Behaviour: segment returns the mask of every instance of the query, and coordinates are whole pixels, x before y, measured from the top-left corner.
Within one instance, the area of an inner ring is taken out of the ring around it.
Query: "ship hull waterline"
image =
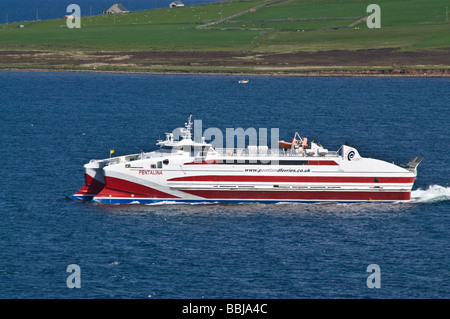
[[[85,185],[71,198],[79,200],[111,204],[199,203],[313,203],[410,202],[413,185],[417,176],[417,167],[421,161],[422,157],[414,157],[406,166],[400,166],[381,160],[361,157],[354,147],[345,144],[337,151],[329,151],[318,143],[307,144],[307,138],[301,136],[296,132],[292,143],[273,150],[263,145],[250,145],[244,148],[216,148],[202,139],[201,143],[192,140],[192,127],[191,114],[185,129],[181,129],[181,138],[176,140],[173,133],[166,133],[166,140],[158,140],[159,150],[90,161],[85,166]]]

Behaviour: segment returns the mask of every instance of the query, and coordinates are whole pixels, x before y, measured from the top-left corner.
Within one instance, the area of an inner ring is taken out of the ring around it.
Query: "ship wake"
[[[425,189],[419,189],[411,191],[411,202],[416,203],[433,202],[450,201],[450,187],[445,187],[438,185],[432,185]]]

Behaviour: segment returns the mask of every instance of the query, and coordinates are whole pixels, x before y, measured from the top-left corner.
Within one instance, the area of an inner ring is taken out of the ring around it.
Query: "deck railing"
[[[294,150],[272,149],[264,147],[252,147],[250,146],[246,148],[221,148],[211,149],[208,151],[191,152],[191,156],[198,158],[209,158],[217,156],[226,158],[229,157],[233,158],[240,157],[251,157],[255,158],[268,157],[306,157],[304,158],[313,157],[335,157],[339,156],[339,152],[333,151],[329,151],[320,153],[317,151],[323,151],[323,149],[316,149],[309,153],[305,150]],[[179,150],[173,153],[167,152],[160,153],[160,152],[143,153],[121,156],[100,160],[106,162],[106,166],[114,164],[125,163],[137,160],[159,157],[165,157],[169,154],[174,155],[182,155],[182,151]],[[98,160],[91,160],[94,161],[100,161]]]
[[[284,151],[279,149],[274,149],[264,148],[260,149],[256,148],[257,149],[249,148],[218,148],[214,150],[217,152],[219,156],[243,157],[260,157],[271,156],[292,157],[296,157],[303,156],[307,157],[311,156],[328,157],[334,157],[338,156],[338,152],[334,151],[328,151],[322,155],[320,155],[316,152],[312,152],[309,156],[304,150],[303,155],[300,151],[296,152],[291,150]]]

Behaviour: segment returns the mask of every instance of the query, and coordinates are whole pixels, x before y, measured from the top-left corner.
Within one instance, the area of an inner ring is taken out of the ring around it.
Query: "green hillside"
[[[67,49],[110,50],[214,50],[218,49],[235,50],[247,45],[260,32],[256,31],[232,32],[222,32],[211,30],[196,30],[196,26],[203,23],[220,19],[221,15],[228,15],[248,9],[260,3],[262,1],[241,1],[227,3],[190,6],[170,9],[169,8],[149,10],[112,15],[101,15],[89,17],[81,17],[81,29],[68,29],[65,18],[35,22],[14,23],[0,26],[0,43],[3,48],[10,47],[24,49]],[[21,24],[25,28],[18,28]]]
[[[356,23],[359,17],[367,17],[366,6],[374,1],[348,0],[337,1],[321,0],[288,0],[284,1],[231,1],[204,5],[186,6],[182,8],[149,10],[115,15],[102,15],[82,18],[82,29],[67,29],[65,18],[35,22],[12,23],[0,25],[0,48],[32,49],[123,50],[229,51],[284,52],[348,49],[354,50],[375,48],[398,47],[407,50],[442,47],[450,47],[450,22],[446,21],[446,9],[449,5],[449,0],[383,0],[378,2],[381,8],[381,29],[368,29],[365,22]],[[201,28],[201,26],[249,9],[265,2],[274,4],[261,7],[220,23]],[[21,23],[25,28],[18,28]]]
[[[381,0],[377,2],[381,9],[381,28],[369,29],[365,21],[368,16],[367,7],[374,0],[266,0],[262,1],[246,0],[235,0],[209,4],[149,10],[112,15],[82,16],[80,29],[68,29],[65,18],[53,20],[0,24],[0,69],[33,69],[146,72],[289,74],[314,74],[321,72],[345,74],[366,72],[372,74],[409,74],[450,75],[450,25],[446,12],[449,6],[449,0]]]

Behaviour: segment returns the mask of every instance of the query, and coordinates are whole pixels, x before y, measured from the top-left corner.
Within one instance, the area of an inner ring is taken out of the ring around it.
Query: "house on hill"
[[[115,4],[108,9],[104,11],[103,10],[103,14],[113,14],[122,13],[126,13],[131,12],[128,9],[121,4]]]
[[[172,1],[174,2],[170,3],[169,7],[171,8],[178,7],[184,7],[184,4],[180,1]]]

